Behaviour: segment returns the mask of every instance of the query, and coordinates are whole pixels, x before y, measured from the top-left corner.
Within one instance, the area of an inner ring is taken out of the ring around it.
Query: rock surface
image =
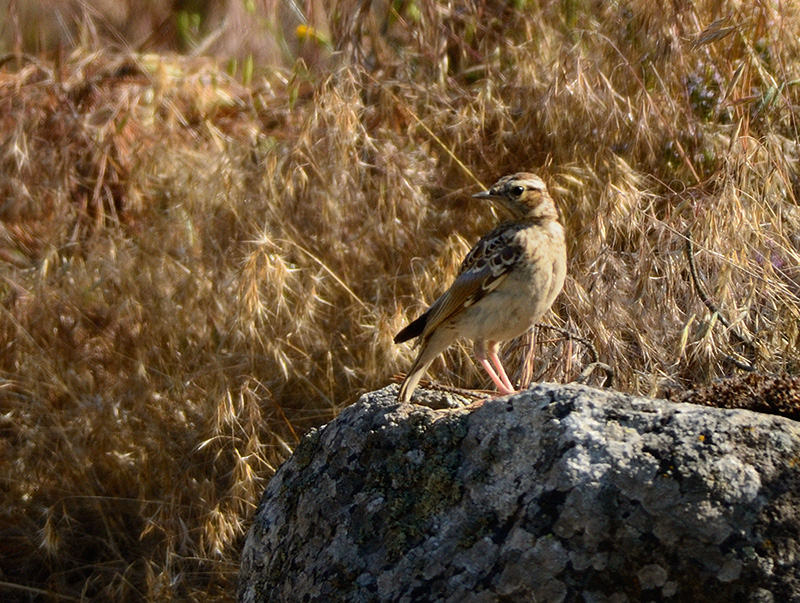
[[[473,410],[436,410],[414,405],[396,405],[395,386],[366,395],[326,426],[308,434],[267,487],[243,551],[239,593],[240,602],[295,601],[411,602],[580,601],[725,601],[781,602],[800,601],[800,422],[743,410],[724,410],[625,395],[576,385],[561,386],[542,384],[518,395],[492,400]]]

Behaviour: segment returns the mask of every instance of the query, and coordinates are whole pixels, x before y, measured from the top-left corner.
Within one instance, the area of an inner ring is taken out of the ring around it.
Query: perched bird
[[[489,190],[475,194],[474,198],[498,201],[512,213],[514,219],[501,224],[481,238],[462,262],[459,273],[450,288],[430,306],[428,310],[398,333],[394,339],[396,344],[419,337],[419,353],[400,388],[398,398],[399,402],[409,402],[420,380],[435,358],[459,338],[474,340],[474,354],[495,384],[500,394],[509,394],[515,391],[498,357],[499,344],[525,333],[549,309],[562,288],[566,273],[566,252],[563,227],[558,220],[559,214],[541,178],[534,174],[521,172],[500,178]]]

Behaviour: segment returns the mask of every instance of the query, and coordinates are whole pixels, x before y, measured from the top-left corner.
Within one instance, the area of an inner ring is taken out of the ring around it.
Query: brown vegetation
[[[800,378],[784,374],[776,375],[767,375],[751,372],[741,375],[716,381],[708,385],[681,393],[676,401],[726,408],[741,408],[758,412],[783,416],[796,421],[800,420]]]
[[[138,45],[114,52],[88,18],[75,46],[50,54],[6,56],[0,67],[0,468],[0,592],[5,600],[232,600],[241,540],[265,482],[304,432],[409,366],[413,350],[392,344],[392,335],[444,289],[471,243],[498,219],[467,195],[511,170],[532,170],[543,176],[562,211],[568,237],[569,277],[547,321],[593,341],[602,361],[614,367],[619,390],[647,394],[701,384],[751,365],[767,374],[800,370],[800,223],[797,128],[800,13],[788,2],[573,2],[400,3],[391,5],[340,2],[330,9],[326,36],[307,27],[296,32],[313,60],[245,70],[240,57],[234,80],[216,59],[148,54]],[[536,346],[535,380],[569,381],[589,359],[585,348],[542,328]],[[450,350],[431,372],[442,381],[466,387],[484,385],[465,348]],[[691,279],[685,234],[690,231],[700,283],[720,314],[711,312]]]

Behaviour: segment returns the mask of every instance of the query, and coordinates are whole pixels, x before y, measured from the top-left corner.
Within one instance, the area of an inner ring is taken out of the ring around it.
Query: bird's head
[[[521,172],[515,174],[504,176],[487,190],[473,195],[474,198],[495,200],[499,201],[514,214],[515,219],[540,219],[547,218],[558,219],[558,212],[543,180],[538,176],[531,173]]]

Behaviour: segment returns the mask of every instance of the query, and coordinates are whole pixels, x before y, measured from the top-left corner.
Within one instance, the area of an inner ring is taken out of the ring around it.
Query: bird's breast
[[[542,228],[519,232],[517,242],[524,252],[522,257],[502,283],[473,306],[467,308],[460,322],[469,332],[461,332],[466,338],[496,341],[506,341],[524,333],[547,312],[563,287],[566,271],[566,255],[562,227],[555,222],[557,228],[549,229]]]

